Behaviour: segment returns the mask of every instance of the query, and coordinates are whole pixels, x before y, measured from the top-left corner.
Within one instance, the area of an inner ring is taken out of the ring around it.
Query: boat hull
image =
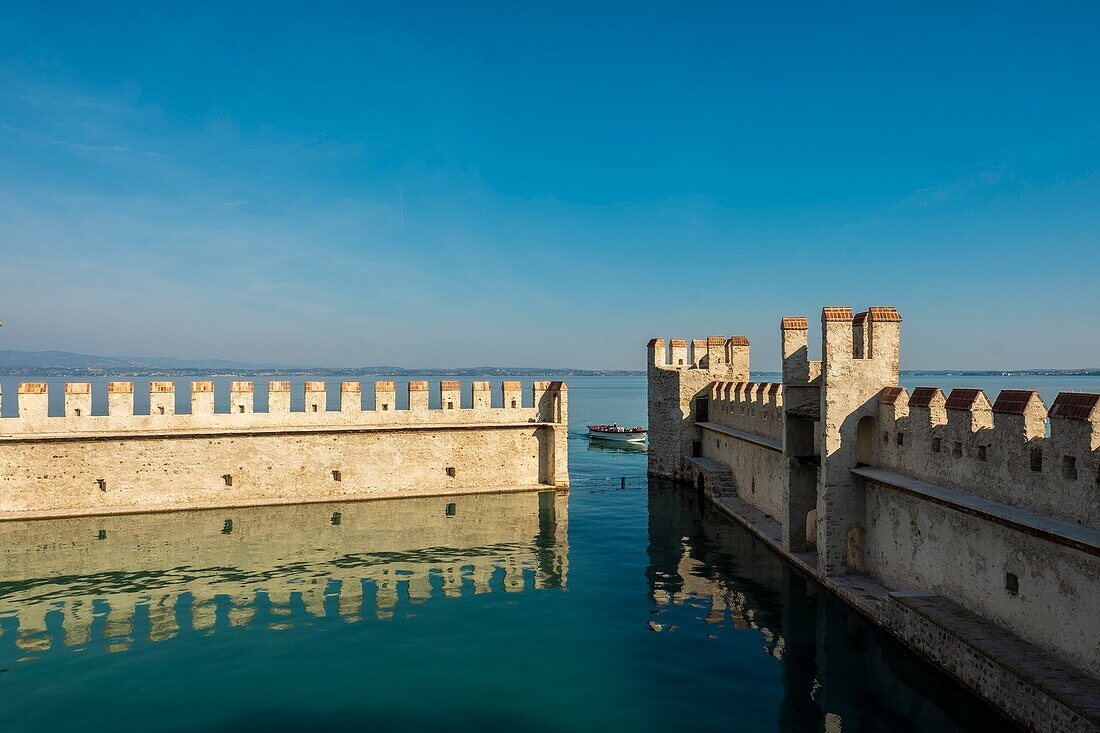
[[[646,441],[647,436],[647,432],[602,432],[589,430],[588,435],[591,438],[613,442],[628,443],[642,443]]]

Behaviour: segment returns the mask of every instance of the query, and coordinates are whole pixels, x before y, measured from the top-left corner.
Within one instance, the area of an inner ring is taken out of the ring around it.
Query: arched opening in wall
[[[806,550],[812,550],[816,549],[817,543],[817,512],[816,508],[809,511],[806,516],[805,529],[805,534]]]
[[[870,416],[866,416],[861,418],[857,426],[857,465],[862,465],[866,466],[873,464],[875,442],[873,437],[877,434],[875,417]]]
[[[853,527],[848,533],[847,538],[846,555],[848,570],[855,572],[862,572],[864,568],[864,558],[865,530],[861,527]]]
[[[696,475],[696,489],[698,496],[699,500],[702,501],[705,499],[705,480],[704,476],[701,472]]]

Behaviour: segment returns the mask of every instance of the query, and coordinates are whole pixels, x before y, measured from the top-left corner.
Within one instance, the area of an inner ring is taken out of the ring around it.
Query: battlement
[[[758,435],[781,439],[782,435],[783,401],[783,385],[779,383],[755,382],[731,382],[715,381],[710,386],[709,421]]]
[[[135,414],[133,382],[108,382],[107,387],[107,415],[92,413],[93,386],[86,382],[64,384],[65,406],[63,415],[49,415],[49,385],[44,382],[21,383],[18,392],[18,416],[0,420],[0,437],[34,433],[72,432],[80,434],[105,430],[169,430],[173,429],[274,427],[325,423],[344,424],[351,420],[370,424],[416,420],[471,422],[556,422],[562,412],[555,405],[563,400],[567,387],[562,381],[532,383],[530,389],[530,407],[524,407],[522,382],[506,381],[501,384],[501,407],[492,407],[491,383],[477,380],[465,390],[469,397],[465,407],[461,382],[447,379],[438,383],[439,405],[429,408],[429,383],[415,380],[408,383],[408,407],[397,410],[394,381],[382,379],[374,383],[375,408],[363,409],[363,383],[356,381],[340,382],[340,410],[328,409],[328,387],[325,381],[307,381],[302,388],[304,411],[290,411],[290,381],[270,381],[267,388],[267,412],[255,411],[256,387],[252,381],[231,381],[228,390],[228,410],[221,412],[215,410],[216,391],[213,381],[194,381],[189,384],[190,410],[177,412],[177,385],[171,381],[152,381],[148,386],[149,410],[147,414]]]
[[[1005,390],[993,399],[978,388],[957,388],[946,394],[934,385],[907,390],[899,384],[901,314],[891,306],[874,306],[858,312],[845,305],[821,309],[821,359],[810,359],[810,318],[794,314],[779,319],[783,383],[766,385],[700,368],[700,342],[651,340],[647,354],[650,474],[687,483],[799,562],[813,567],[820,580],[890,627],[881,606],[868,602],[865,582],[892,591],[917,590],[942,596],[1073,665],[1097,673],[1100,661],[1093,639],[1100,533],[1100,394],[1060,393],[1048,409],[1035,390]],[[986,685],[988,667],[980,667],[972,675]],[[953,657],[949,669],[961,669]]]
[[[19,416],[0,419],[0,520],[28,516],[62,516],[74,513],[106,513],[460,493],[568,486],[567,387],[562,381],[532,382],[525,401],[522,382],[508,381],[500,385],[500,405],[494,407],[490,382],[479,381],[466,387],[456,380],[442,380],[437,387],[438,403],[431,399],[428,382],[410,381],[407,405],[399,408],[393,380],[378,380],[373,387],[374,407],[364,408],[364,386],[358,381],[339,382],[339,408],[329,406],[329,397],[338,397],[325,381],[311,380],[299,387],[300,408],[291,410],[291,383],[280,379],[258,387],[250,380],[231,381],[226,402],[217,402],[216,384],[199,380],[181,389],[172,381],[153,381],[148,388],[148,413],[135,414],[133,382],[109,382],[106,392],[107,414],[92,414],[96,385],[82,382],[65,385],[65,414],[49,415],[49,385],[29,382],[19,388]]]
[[[903,387],[885,389],[879,403],[879,430],[874,463],[916,477],[1095,528],[1100,526],[1100,394],[1060,393],[1048,411],[1036,391],[1004,390],[992,403],[981,389],[955,389],[947,396],[936,387],[917,387],[911,397]]]
[[[651,368],[667,370],[705,370],[747,376],[749,367],[749,340],[743,336],[722,337],[718,336],[711,336],[704,339],[699,338],[689,341],[685,339],[670,339],[666,350],[664,339],[658,338],[651,339],[647,345],[649,357],[648,362]]]

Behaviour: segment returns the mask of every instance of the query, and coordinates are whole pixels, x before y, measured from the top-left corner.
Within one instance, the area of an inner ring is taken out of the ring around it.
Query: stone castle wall
[[[652,339],[648,346],[647,372],[648,376],[648,418],[650,454],[650,474],[667,478],[684,478],[682,456],[691,454],[692,443],[696,438],[694,426],[697,399],[709,397],[710,384],[716,380],[747,380],[749,375],[749,342],[743,337],[714,337],[693,340],[689,352],[688,340],[671,338],[667,351],[664,339]]]
[[[903,387],[885,389],[879,403],[873,459],[874,464],[990,499],[1100,530],[1100,421],[1095,416],[1100,398],[1094,395],[1059,394],[1049,412],[1036,392],[1028,390],[1003,390],[992,403],[981,389],[954,389],[947,398],[938,387],[918,387],[912,396]]]
[[[375,409],[363,411],[360,382],[343,382],[339,411],[328,411],[324,382],[305,382],[303,412],[290,411],[289,382],[270,382],[267,412],[254,412],[253,382],[238,381],[230,386],[230,413],[215,413],[212,382],[192,382],[190,413],[177,413],[173,382],[151,382],[148,415],[134,415],[132,382],[108,383],[108,415],[92,415],[91,386],[84,382],[65,385],[65,416],[49,416],[47,384],[23,383],[19,390],[19,417],[0,420],[0,519],[33,513],[48,515],[121,512],[513,490],[544,486],[567,487],[567,390],[562,382],[534,382],[531,406],[524,408],[520,382],[504,382],[501,388],[502,408],[492,407],[489,382],[473,382],[469,408],[462,408],[459,382],[445,381],[439,385],[439,409],[428,409],[428,383],[415,381],[408,384],[408,409],[397,409],[393,381],[375,382]]]
[[[1095,640],[1095,620],[1100,612],[1100,395],[1062,393],[1048,410],[1034,391],[1008,390],[991,402],[980,390],[955,390],[947,396],[933,386],[910,393],[899,386],[901,315],[892,307],[876,307],[859,314],[844,306],[822,309],[822,359],[809,359],[809,319],[800,316],[781,319],[782,385],[748,383],[747,347],[736,377],[720,374],[699,358],[682,359],[682,347],[667,361],[661,340],[651,341],[648,350],[650,397],[650,474],[690,482],[760,534],[775,533],[776,544],[844,596],[854,586],[930,594],[945,598],[1075,669],[1100,678],[1100,649]],[[873,594],[847,596],[886,626],[889,622]]]

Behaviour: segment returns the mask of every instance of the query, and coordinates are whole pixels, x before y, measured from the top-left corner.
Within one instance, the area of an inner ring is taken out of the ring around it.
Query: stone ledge
[[[911,646],[988,699],[996,700],[998,705],[1033,730],[1100,731],[1100,682],[990,621],[943,596],[924,592],[894,592],[889,594],[885,617],[886,625]]]
[[[782,452],[782,440],[740,430],[712,422],[697,422],[696,424],[699,428],[715,432],[752,444],[777,452]]]
[[[853,474],[890,489],[894,489],[918,498],[1055,543],[1095,556],[1100,555],[1100,531],[1084,526],[1046,516],[1030,510],[1014,507],[994,500],[968,494],[955,489],[927,482],[885,469],[870,467],[858,467],[851,470]]]

